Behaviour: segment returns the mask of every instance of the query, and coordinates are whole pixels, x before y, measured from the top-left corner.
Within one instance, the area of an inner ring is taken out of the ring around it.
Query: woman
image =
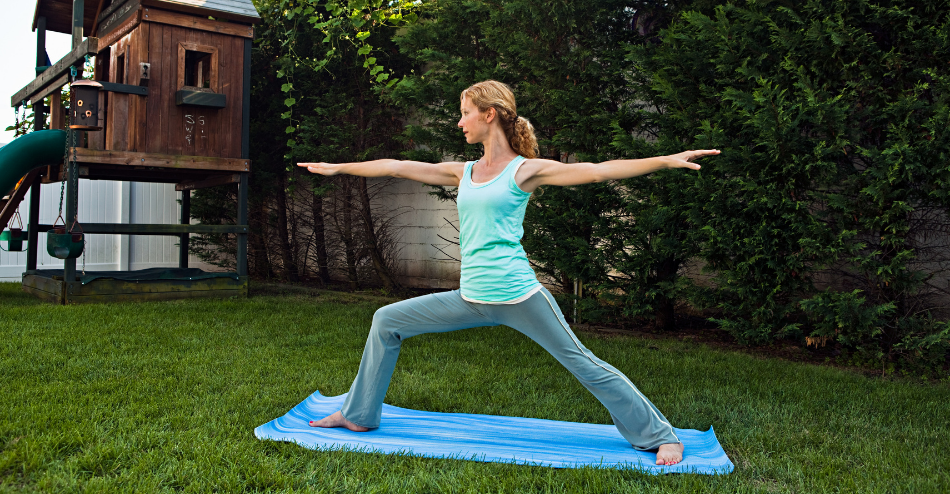
[[[386,159],[346,164],[298,163],[313,173],[325,175],[348,174],[365,177],[400,177],[432,185],[458,186],[457,204],[460,218],[461,277],[459,290],[432,294],[403,301],[381,308],[375,314],[358,373],[341,410],[320,420],[309,422],[313,427],[343,427],[359,433],[379,426],[383,400],[392,376],[402,340],[420,334],[505,324],[525,334],[546,349],[607,407],[620,433],[638,450],[657,450],[657,465],[672,465],[681,461],[684,449],[668,420],[656,408],[621,372],[594,356],[574,335],[548,290],[538,282],[521,245],[525,208],[532,192],[542,185],[569,186],[637,176],[665,168],[701,168],[690,160],[720,152],[716,150],[688,151],[676,155],[634,160],[615,160],[602,163],[565,163],[537,158],[537,143],[531,123],[517,115],[514,96],[508,85],[489,80],[475,84],[462,93],[460,126],[468,143],[481,143],[485,155],[476,162],[427,163]]]

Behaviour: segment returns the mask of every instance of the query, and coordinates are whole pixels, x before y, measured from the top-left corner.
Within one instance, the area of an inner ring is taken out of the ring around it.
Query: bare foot
[[[351,422],[344,417],[343,416],[341,411],[338,411],[318,421],[310,421],[309,424],[311,427],[334,428],[343,427],[355,432],[365,432],[369,430],[368,428],[360,426]]]
[[[673,465],[679,463],[682,459],[684,448],[683,443],[679,442],[677,443],[669,443],[661,445],[658,450],[656,464],[659,465]]]

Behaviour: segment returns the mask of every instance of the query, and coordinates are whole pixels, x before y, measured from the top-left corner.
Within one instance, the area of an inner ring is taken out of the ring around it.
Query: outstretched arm
[[[554,185],[565,186],[586,184],[633,177],[650,173],[667,168],[686,168],[697,170],[701,167],[691,161],[701,157],[719,154],[720,150],[697,150],[679,153],[674,155],[637,159],[607,161],[602,163],[573,163],[567,164],[552,160],[536,159],[527,160],[518,171],[516,179],[523,191],[532,192],[538,187],[544,185]]]
[[[340,174],[347,174],[365,177],[383,177],[388,176],[408,179],[432,185],[458,186],[464,171],[464,163],[458,162],[428,163],[413,161],[386,159],[372,161],[334,164],[330,163],[298,163],[297,166],[306,167],[310,172],[329,176]]]

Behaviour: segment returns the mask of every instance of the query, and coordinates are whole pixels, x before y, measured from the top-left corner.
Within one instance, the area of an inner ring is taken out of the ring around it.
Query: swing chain
[[[19,207],[15,211],[14,215],[9,224],[12,225],[14,219],[16,220],[19,226],[17,227],[22,231],[23,227],[22,221],[20,216]]]
[[[21,122],[25,124],[26,118],[26,110],[27,102],[28,101],[24,100],[14,108],[15,115],[15,133],[14,138],[19,137],[20,135],[24,135],[28,132],[21,130]]]
[[[73,136],[73,130],[67,130],[66,141],[64,149],[63,168],[60,173],[62,177],[61,186],[61,192],[59,204],[59,216],[62,217],[66,181],[69,165],[69,152],[70,142]]]
[[[60,217],[62,217],[62,205],[70,164],[78,164],[78,158],[77,151],[78,143],[72,142],[76,137],[77,131],[70,129],[67,134],[67,142],[64,154],[64,159],[66,163],[66,167],[62,175],[62,179],[60,205]],[[86,252],[86,237],[83,233],[82,238],[83,242],[82,261],[82,275],[85,276]],[[66,233],[73,233],[78,224],[81,233],[82,228],[78,221],[78,210],[73,218],[73,224],[67,229]],[[69,159],[69,152],[70,144],[72,144],[72,160]],[[65,228],[68,224],[64,218],[64,226]]]

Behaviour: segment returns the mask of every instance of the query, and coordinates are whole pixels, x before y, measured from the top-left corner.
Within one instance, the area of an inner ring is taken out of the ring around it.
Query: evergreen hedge
[[[672,170],[618,182],[539,189],[528,208],[524,245],[540,276],[565,288],[559,302],[577,302],[585,322],[651,321],[659,330],[675,327],[677,309],[697,309],[746,343],[764,343],[783,338],[835,345],[861,363],[945,373],[950,353],[950,314],[943,306],[950,297],[950,161],[948,88],[950,3],[946,1],[686,1],[432,0],[414,4],[413,22],[399,30],[381,26],[360,40],[373,48],[339,45],[333,56],[317,27],[364,24],[333,1],[260,0],[265,25],[255,46],[252,150],[267,171],[258,182],[259,225],[285,230],[279,214],[287,173],[294,160],[345,160],[397,152],[410,159],[477,158],[481,150],[465,144],[456,127],[460,91],[475,82],[493,77],[515,88],[520,112],[536,126],[543,157],[580,161],[665,154],[689,148],[720,148],[723,154],[705,160],[699,173]],[[394,76],[373,89],[366,83],[381,73],[364,57],[370,56]],[[394,105],[402,108],[403,143],[392,140]],[[326,272],[303,257],[295,272]],[[293,230],[278,242],[285,253],[295,251]],[[569,295],[578,281],[585,287],[580,301]],[[277,262],[264,252],[260,258],[286,269],[291,261]],[[317,198],[327,190],[319,179],[312,184]],[[302,22],[300,15],[321,15],[321,22]],[[362,138],[384,128],[385,139]],[[307,61],[320,59],[319,69],[307,69]],[[433,192],[451,201],[451,189]],[[297,123],[282,133],[283,119]],[[216,213],[196,206],[209,219]],[[364,118],[352,121],[355,107]],[[334,16],[351,15],[335,24]]]
[[[637,110],[657,137],[654,147],[664,151],[685,147],[718,147],[724,152],[690,180],[661,175],[657,181],[683,193],[660,199],[650,214],[668,209],[688,225],[687,241],[714,279],[712,287],[693,287],[686,299],[695,305],[719,309],[718,321],[743,341],[760,342],[782,337],[833,339],[866,361],[936,365],[946,362],[950,331],[941,302],[947,299],[948,220],[950,84],[950,4],[943,2],[839,1],[751,1],[727,3],[710,13],[686,12],[659,35],[659,42],[631,46],[629,57],[645,80],[643,98],[655,108]],[[633,150],[635,140],[618,133],[619,144]]]

